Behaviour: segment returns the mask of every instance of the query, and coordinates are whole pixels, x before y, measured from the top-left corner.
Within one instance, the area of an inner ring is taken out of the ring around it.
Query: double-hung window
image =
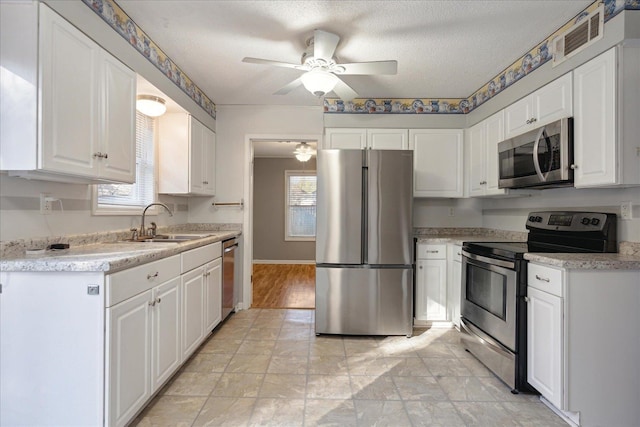
[[[116,215],[121,214],[128,215],[140,213],[140,209],[155,201],[156,194],[155,185],[155,152],[154,148],[155,134],[155,119],[140,113],[136,111],[136,179],[134,184],[100,184],[95,186],[94,205],[94,214],[101,215]]]
[[[298,240],[303,241],[307,240],[311,241],[315,240],[316,230],[316,205],[317,183],[315,171],[303,171],[287,170],[285,173],[285,240],[290,241]]]

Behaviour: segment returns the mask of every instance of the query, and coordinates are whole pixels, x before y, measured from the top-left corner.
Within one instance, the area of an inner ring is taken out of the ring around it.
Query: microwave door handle
[[[536,138],[533,149],[533,160],[535,169],[538,176],[541,182],[546,182],[546,176],[542,174],[539,162],[538,154],[540,139],[545,129],[543,126],[539,131]]]

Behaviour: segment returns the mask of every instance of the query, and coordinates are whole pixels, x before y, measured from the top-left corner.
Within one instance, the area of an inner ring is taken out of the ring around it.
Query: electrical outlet
[[[632,202],[630,201],[626,201],[621,204],[620,211],[620,215],[621,219],[628,220],[632,219]]]
[[[50,194],[48,193],[40,193],[40,213],[43,215],[50,215],[53,209],[51,201],[46,199],[50,198]]]
[[[455,216],[455,209],[452,207],[450,207],[448,213],[449,216],[451,217]]]

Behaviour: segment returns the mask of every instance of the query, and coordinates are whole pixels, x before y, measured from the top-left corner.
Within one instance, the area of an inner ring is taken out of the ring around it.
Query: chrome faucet
[[[143,238],[147,236],[147,233],[145,227],[145,218],[146,212],[148,208],[155,205],[164,207],[166,209],[170,216],[174,216],[172,212],[166,205],[162,203],[155,202],[147,205],[144,209],[142,215],[141,222],[141,226],[138,234],[139,238]]]

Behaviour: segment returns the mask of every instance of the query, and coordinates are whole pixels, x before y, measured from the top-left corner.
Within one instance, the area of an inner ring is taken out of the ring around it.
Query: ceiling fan
[[[313,36],[306,43],[307,47],[302,56],[300,65],[291,63],[248,57],[243,58],[243,62],[298,69],[306,72],[273,94],[284,95],[301,85],[315,95],[321,97],[332,91],[345,102],[355,98],[359,95],[348,85],[341,80],[337,75],[372,75],[383,74],[392,75],[397,73],[397,60],[337,64],[334,53],[340,39],[337,35],[321,30],[315,30]]]

